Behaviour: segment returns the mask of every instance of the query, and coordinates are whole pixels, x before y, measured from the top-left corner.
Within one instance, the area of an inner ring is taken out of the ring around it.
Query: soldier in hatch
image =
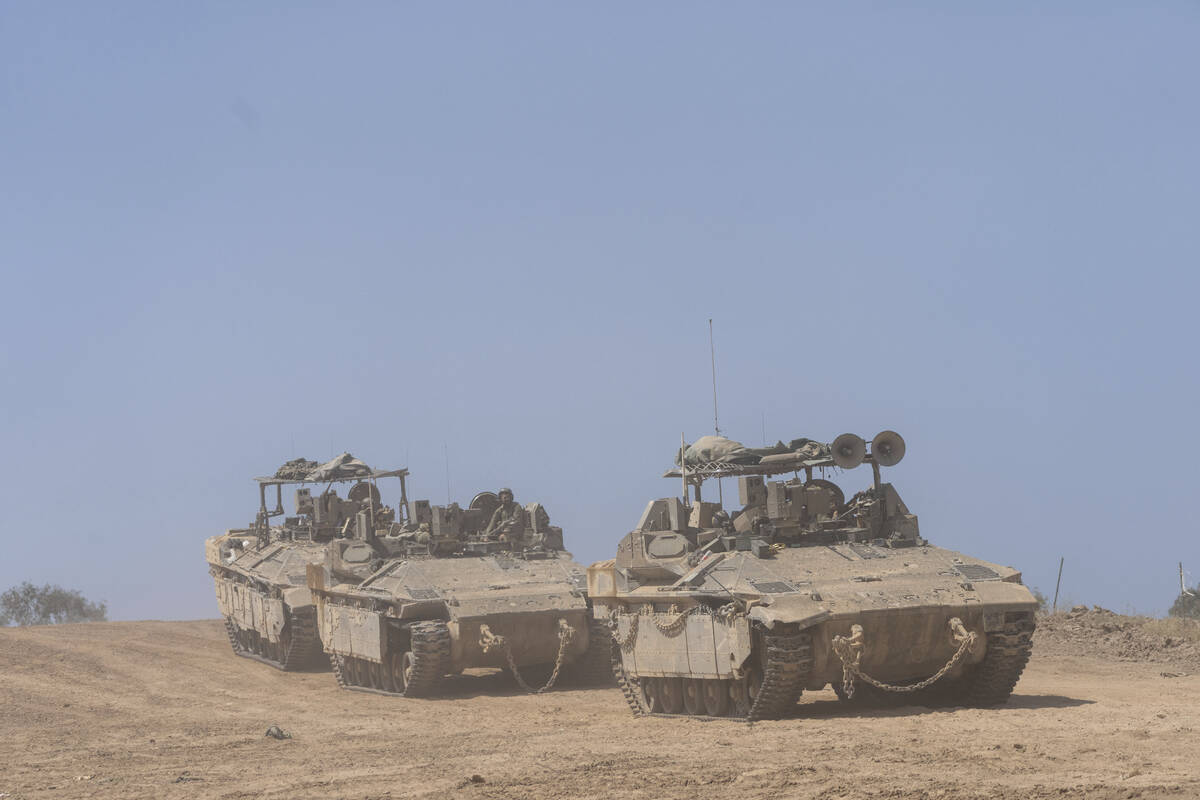
[[[485,538],[496,538],[502,541],[518,541],[524,534],[524,510],[515,502],[512,490],[508,488],[502,488],[498,493],[500,504],[495,510],[485,531]]]

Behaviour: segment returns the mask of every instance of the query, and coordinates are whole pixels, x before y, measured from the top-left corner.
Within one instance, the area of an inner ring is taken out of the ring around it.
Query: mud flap
[[[383,661],[386,630],[384,619],[381,614],[367,610],[324,603],[322,607],[321,631],[327,653],[359,658],[378,663]]]
[[[284,601],[273,598],[261,598],[262,615],[264,636],[272,643],[279,643],[287,618]]]
[[[278,643],[283,629],[286,623],[286,609],[282,600],[266,597],[249,587],[228,580],[218,579],[216,583],[216,591],[219,609],[222,615],[232,619],[242,629],[255,631],[272,643]]]
[[[231,582],[222,578],[215,579],[215,587],[219,613],[223,617],[236,617],[234,610],[235,607]]]

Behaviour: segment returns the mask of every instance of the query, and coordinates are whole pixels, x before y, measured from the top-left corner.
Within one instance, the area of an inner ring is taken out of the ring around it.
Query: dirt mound
[[[1076,606],[1069,611],[1039,617],[1033,650],[1040,655],[1093,657],[1106,659],[1171,665],[1179,671],[1191,674],[1200,673],[1200,621],[1184,619],[1158,619],[1146,617],[1121,615],[1100,607]]]

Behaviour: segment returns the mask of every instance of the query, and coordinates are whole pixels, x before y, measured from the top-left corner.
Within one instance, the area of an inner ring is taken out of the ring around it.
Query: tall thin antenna
[[[682,497],[685,508],[688,502],[687,466],[686,463],[686,440],[685,433],[681,432],[681,439],[680,458],[682,485]]]
[[[713,335],[713,321],[710,317],[708,320],[710,337],[710,356],[712,372],[712,378],[714,409],[714,430],[717,435],[721,434],[718,418],[717,387],[715,365],[715,351]]]
[[[445,473],[446,480],[447,504],[451,504],[451,491],[450,474],[448,458],[448,446],[445,442],[443,447],[444,451]]]

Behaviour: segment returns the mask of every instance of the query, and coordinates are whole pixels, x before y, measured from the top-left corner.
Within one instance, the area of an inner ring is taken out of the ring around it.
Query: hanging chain
[[[860,665],[865,643],[862,625],[852,625],[850,637],[835,635],[832,640],[832,645],[843,666],[843,691],[847,699],[852,698],[855,690],[854,683],[856,677],[871,685],[886,691],[901,693],[913,692],[926,688],[942,678],[961,660],[966,653],[972,650],[977,639],[977,634],[966,630],[959,618],[950,618],[948,623],[959,646],[947,663],[933,675],[926,679],[917,683],[908,685],[891,685],[873,678],[862,671]]]
[[[480,645],[485,653],[498,648],[502,650],[512,674],[521,689],[532,694],[539,694],[549,690],[555,684],[565,660],[567,649],[575,634],[575,630],[561,617],[558,622],[558,633],[559,643],[554,668],[547,682],[540,688],[535,689],[524,680],[518,669],[505,636],[492,633],[486,624],[480,626]]]
[[[671,636],[676,634],[682,630],[686,623],[687,617],[695,613],[706,611],[705,607],[699,605],[690,607],[679,613],[677,606],[672,605],[668,613],[677,613],[677,616],[669,622],[663,623],[660,622],[657,614],[651,614],[650,619],[658,630],[665,635]]]
[[[622,650],[628,650],[636,640],[640,619],[644,616],[648,617],[657,630],[667,636],[677,635],[683,629],[689,616],[698,613],[711,613],[707,607],[699,605],[690,607],[680,612],[676,605],[672,605],[668,613],[676,614],[675,618],[667,622],[660,622],[658,614],[652,611],[650,606],[644,604],[635,613],[624,615],[613,609],[609,614],[609,626],[612,631],[614,641]],[[726,620],[734,611],[733,604],[727,604],[716,611],[716,616]],[[630,620],[629,630],[624,636],[620,636],[618,631],[619,621],[622,617]]]
[[[613,639],[620,649],[627,650],[632,646],[636,639],[640,614],[635,614],[629,615],[630,621],[630,628],[626,636],[622,637],[618,636],[618,621],[620,616],[617,610],[613,609],[610,613],[609,625],[613,635]]]

